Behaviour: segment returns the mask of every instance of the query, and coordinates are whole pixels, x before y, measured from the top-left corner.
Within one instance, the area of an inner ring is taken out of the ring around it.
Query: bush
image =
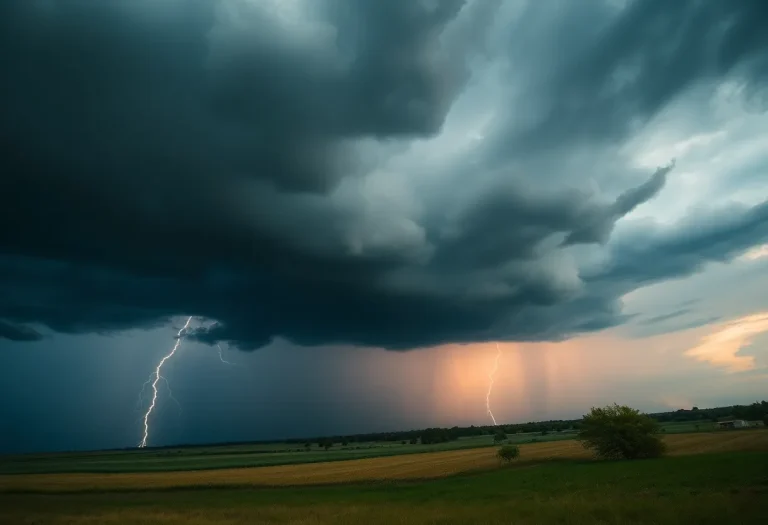
[[[512,445],[503,445],[497,452],[497,457],[503,462],[509,463],[513,460],[518,458],[520,454],[518,446]]]
[[[602,408],[592,408],[589,414],[584,416],[578,436],[579,440],[585,448],[593,449],[597,456],[610,459],[634,459],[660,457],[665,453],[665,445],[658,435],[660,429],[658,423],[648,416],[627,406],[620,406],[615,404]]]
[[[494,436],[494,442],[499,442],[503,441],[507,439],[507,435],[502,431],[501,430],[497,432],[496,432]]]

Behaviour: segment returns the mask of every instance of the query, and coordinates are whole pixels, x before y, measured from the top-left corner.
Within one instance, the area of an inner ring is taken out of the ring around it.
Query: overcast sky
[[[485,400],[498,345],[501,353],[490,404],[500,423],[581,416],[591,405],[625,402],[647,411],[740,403],[768,398],[768,4],[763,0],[693,1],[639,0],[386,0],[5,0],[0,7],[0,113],[0,356],[0,452],[135,446],[152,388],[141,389],[187,319],[194,316],[177,352],[164,368],[148,444],[240,440],[489,423]]]

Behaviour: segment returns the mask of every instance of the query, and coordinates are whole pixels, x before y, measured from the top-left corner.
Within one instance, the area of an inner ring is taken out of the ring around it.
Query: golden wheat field
[[[249,468],[151,473],[92,474],[88,473],[58,474],[28,474],[0,476],[0,491],[76,492],[80,491],[141,490],[192,487],[277,486],[315,485],[393,480],[433,479],[472,471],[492,469],[499,466],[495,448],[476,449],[440,452],[334,462]],[[768,451],[768,431],[693,433],[666,436],[669,455],[674,456],[715,452],[753,451]],[[575,441],[552,442],[521,445],[521,466],[551,459],[587,459],[591,455]]]

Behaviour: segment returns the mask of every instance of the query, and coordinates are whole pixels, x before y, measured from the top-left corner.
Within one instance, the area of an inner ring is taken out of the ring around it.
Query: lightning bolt
[[[497,423],[497,422],[490,407],[490,398],[494,384],[495,376],[496,371],[497,373],[500,358],[501,356],[501,350],[497,342],[496,344],[497,353],[496,355],[493,367],[489,374],[489,384],[486,396],[486,409],[488,414],[493,422],[494,427]]]
[[[224,359],[222,355],[222,350],[221,345],[217,343],[218,352],[218,356],[221,362],[228,365],[235,365],[235,363],[230,362]]]
[[[156,368],[154,373],[150,376],[152,391],[152,397],[150,405],[144,415],[143,418],[144,431],[142,439],[138,447],[142,448],[146,447],[149,433],[149,418],[153,411],[156,405],[158,394],[158,390],[157,385],[160,379],[165,379],[161,374],[162,368],[166,361],[174,355],[180,346],[182,339],[182,335],[189,326],[193,316],[190,316],[184,325],[179,331],[174,345],[171,351],[161,359]],[[142,392],[143,392],[149,380],[143,385]],[[170,390],[166,379],[166,384]]]

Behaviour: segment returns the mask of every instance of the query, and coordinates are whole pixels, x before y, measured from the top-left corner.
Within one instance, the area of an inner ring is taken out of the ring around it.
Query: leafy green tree
[[[494,442],[501,442],[507,439],[507,435],[502,431],[501,430],[497,432],[496,432],[494,436]]]
[[[602,408],[592,408],[589,414],[584,416],[578,436],[579,440],[585,448],[593,449],[597,456],[604,458],[619,459],[633,459],[659,457],[665,452],[665,445],[658,435],[660,428],[658,422],[646,415],[630,407],[615,404]]]
[[[516,445],[507,445],[501,446],[497,452],[497,456],[500,461],[507,463],[511,462],[513,460],[518,458],[520,454],[519,449]]]

